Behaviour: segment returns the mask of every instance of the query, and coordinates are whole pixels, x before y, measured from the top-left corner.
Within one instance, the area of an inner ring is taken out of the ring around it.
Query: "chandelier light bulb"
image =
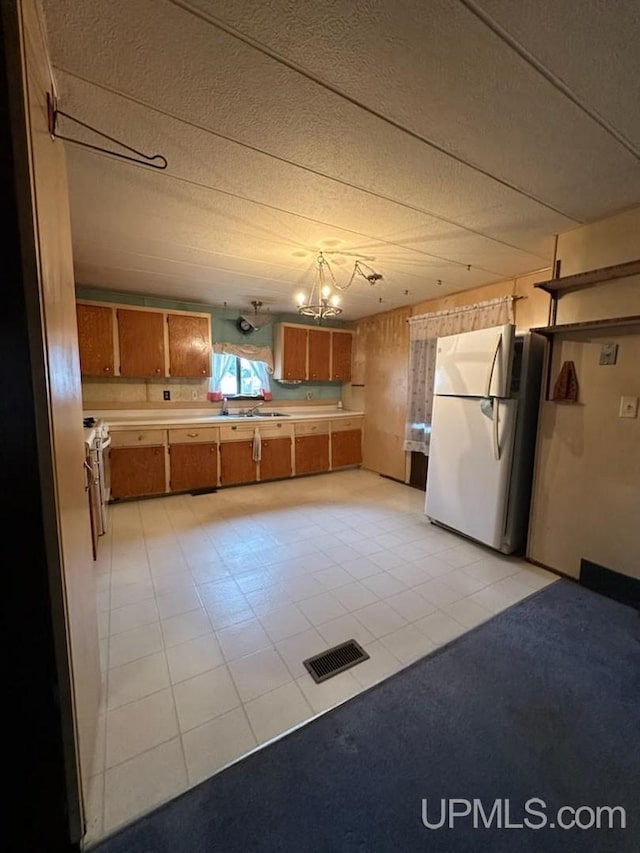
[[[340,301],[338,296],[336,295],[332,296],[332,297],[330,301],[333,306],[338,306]]]
[[[326,299],[330,296],[331,290],[330,286],[325,284],[322,288],[322,297]]]

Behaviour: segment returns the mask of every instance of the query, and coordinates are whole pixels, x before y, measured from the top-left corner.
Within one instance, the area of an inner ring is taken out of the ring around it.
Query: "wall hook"
[[[168,165],[167,159],[161,154],[148,155],[112,137],[67,113],[57,109],[53,96],[47,91],[48,128],[52,139],[59,139],[125,160],[160,170],[166,169]],[[138,156],[134,157],[57,133],[57,123],[59,115],[74,123],[123,148]]]

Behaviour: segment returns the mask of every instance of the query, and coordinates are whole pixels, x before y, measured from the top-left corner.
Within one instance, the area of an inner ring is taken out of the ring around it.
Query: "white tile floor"
[[[360,692],[557,578],[520,560],[501,556],[429,524],[423,514],[424,493],[361,469],[325,475],[223,490],[211,495],[169,497],[111,506],[109,532],[101,541],[97,564],[103,691],[97,752],[91,787],[88,839],[90,843],[199,782],[246,753]],[[352,637],[365,647],[371,659],[322,684],[315,684],[301,663],[305,658]]]

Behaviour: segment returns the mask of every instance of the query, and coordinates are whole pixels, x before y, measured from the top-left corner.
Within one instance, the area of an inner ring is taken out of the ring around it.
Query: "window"
[[[212,368],[212,376],[207,397],[211,401],[221,400],[225,397],[232,398],[249,398],[271,400],[271,394],[269,376],[269,362],[248,358],[228,352],[214,352],[213,357]]]
[[[265,364],[261,362],[255,362],[232,356],[226,358],[226,362],[220,383],[220,388],[222,395],[227,397],[240,396],[263,397],[264,382],[260,375],[261,371],[259,366]],[[222,356],[214,356],[215,359]]]

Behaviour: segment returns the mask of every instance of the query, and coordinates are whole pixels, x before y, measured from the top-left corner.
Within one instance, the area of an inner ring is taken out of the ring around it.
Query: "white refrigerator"
[[[437,342],[431,434],[427,472],[425,513],[431,521],[504,553],[522,552],[526,546],[537,420],[545,342],[540,335],[529,333],[516,335],[514,325],[505,325],[439,338]]]

